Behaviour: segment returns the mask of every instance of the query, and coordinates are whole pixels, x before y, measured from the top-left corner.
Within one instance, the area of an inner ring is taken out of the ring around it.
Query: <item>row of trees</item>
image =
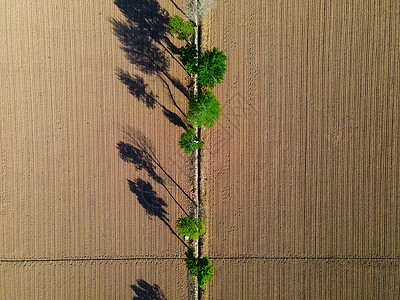
[[[217,47],[200,53],[193,41],[193,37],[194,29],[192,23],[184,20],[180,17],[176,15],[170,20],[169,27],[171,32],[177,35],[177,38],[186,42],[186,44],[180,48],[180,53],[186,72],[191,75],[197,75],[197,92],[192,97],[189,102],[189,107],[187,117],[188,122],[192,127],[187,129],[186,133],[183,133],[179,142],[180,147],[188,154],[202,147],[203,143],[195,133],[194,127],[200,128],[204,127],[208,129],[214,126],[216,120],[218,120],[220,115],[220,103],[216,98],[212,90],[216,85],[222,82],[226,68],[226,63],[227,57]]]
[[[197,284],[201,289],[205,289],[205,284],[213,278],[213,268],[208,257],[195,257],[193,248],[189,248],[185,253],[186,257],[185,259],[186,265],[189,270],[191,275],[197,278]],[[204,219],[197,219],[192,216],[177,219],[177,227],[179,232],[179,236],[183,238],[187,237],[192,240],[202,237],[206,232],[206,228],[205,224]]]
[[[220,104],[212,90],[218,84],[222,82],[226,68],[226,62],[227,58],[222,51],[216,48],[202,52],[197,47],[194,36],[195,32],[193,22],[184,20],[180,17],[176,15],[170,20],[169,29],[172,33],[176,34],[177,38],[185,42],[185,45],[180,48],[180,55],[186,72],[196,78],[194,92],[189,102],[189,106],[187,116],[187,121],[191,125],[181,136],[179,144],[186,154],[190,154],[203,146],[204,143],[198,134],[198,129],[204,127],[208,129],[212,127],[219,118],[221,111]],[[185,259],[186,265],[192,276],[197,279],[198,288],[205,289],[205,284],[213,278],[213,268],[208,257],[196,257],[194,249],[191,247],[185,253],[186,257]],[[206,228],[204,217],[198,215],[179,218],[176,225],[180,236],[186,239],[195,240],[202,237],[206,232]],[[201,17],[204,12],[205,5],[205,0],[199,0],[204,2],[203,5],[197,5],[189,8],[189,13],[191,12]],[[191,0],[191,4],[196,3]]]

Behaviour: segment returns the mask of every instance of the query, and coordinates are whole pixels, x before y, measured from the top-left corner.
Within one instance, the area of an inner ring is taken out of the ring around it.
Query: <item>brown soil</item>
[[[221,260],[213,261],[215,268],[215,275],[209,286],[209,298],[216,299],[243,299],[247,300],[258,299],[397,299],[399,294],[399,279],[400,263],[365,262],[353,261],[334,261],[324,260],[318,261],[256,260]]]
[[[235,260],[215,261],[215,277],[208,293],[210,299],[238,299],[353,298],[360,293],[372,298],[400,298],[400,282],[398,261],[338,261],[306,262],[303,258],[400,258],[399,212],[400,200],[400,125],[399,121],[400,77],[400,5],[398,1],[249,1],[228,0],[218,1],[204,31],[207,45],[222,48],[228,56],[228,70],[225,81],[215,91],[222,104],[222,118],[207,136],[203,172],[207,177],[208,231],[208,254],[212,257],[255,257],[262,258],[287,257],[300,259],[285,264],[281,261],[247,261],[241,264]],[[270,273],[272,267],[278,274]]]
[[[207,133],[203,167],[209,228],[206,249],[215,267],[215,276],[207,292],[208,299],[335,298],[399,298],[400,208],[399,44],[400,4],[396,1],[217,1],[204,32],[204,45],[220,47],[229,57],[227,79],[215,91],[222,104],[222,117],[216,127]],[[0,6],[0,177],[0,299],[128,299],[139,295],[142,287],[149,292],[164,294],[166,299],[187,299],[187,273],[182,259],[185,248],[173,233],[175,220],[191,205],[185,195],[190,189],[189,160],[176,145],[183,127],[176,125],[183,116],[172,102],[171,95],[182,110],[186,110],[187,99],[170,79],[186,84],[187,76],[168,52],[170,67],[158,75],[129,62],[110,20],[126,21],[119,8],[110,1],[85,1],[5,0]],[[185,1],[160,0],[160,5],[172,16]],[[116,74],[118,68],[126,73],[118,73],[134,88],[147,83],[144,89],[129,90]],[[348,260],[344,258],[376,258],[382,260]],[[158,100],[151,109],[144,103]],[[152,38],[157,49],[165,49]],[[142,20],[137,12],[133,19]]]
[[[129,299],[135,295],[130,286],[142,279],[151,285],[158,284],[168,299],[179,299],[187,297],[187,274],[183,260],[185,248],[172,232],[176,219],[188,208],[189,201],[173,181],[149,157],[135,151],[147,139],[159,164],[186,193],[190,191],[189,162],[176,143],[184,128],[173,124],[164,114],[162,106],[171,112],[165,111],[169,116],[182,118],[181,112],[173,105],[167,83],[178,106],[185,110],[186,98],[164,74],[158,75],[141,72],[138,65],[129,62],[113,29],[112,18],[126,23],[126,19],[112,1],[50,1],[5,0],[0,6],[0,56],[1,60],[0,85],[0,152],[1,156],[0,231],[0,299]],[[137,76],[146,84],[145,92],[149,97],[139,91],[139,98],[129,93],[128,87],[119,80],[116,74],[118,68]],[[170,63],[167,72],[185,85],[186,74],[167,52],[165,57]],[[160,3],[171,15],[177,11],[170,0]],[[148,100],[150,96],[158,101],[152,110],[141,100]],[[141,20],[148,16],[137,13],[132,17]],[[137,199],[141,194],[141,186],[145,190],[144,197]],[[118,143],[125,159],[121,159]],[[144,262],[136,258],[152,258]]]
[[[2,299],[132,299],[187,299],[187,275],[185,266],[180,260],[160,261],[150,261],[76,262],[40,262],[18,263],[0,263],[0,283],[2,288],[0,294]]]

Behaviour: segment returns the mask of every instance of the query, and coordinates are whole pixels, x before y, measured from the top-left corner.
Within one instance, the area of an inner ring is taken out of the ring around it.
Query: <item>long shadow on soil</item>
[[[168,214],[165,209],[168,205],[164,200],[157,195],[152,186],[149,182],[145,181],[140,178],[136,178],[135,180],[127,180],[129,185],[130,191],[136,195],[139,203],[145,210],[150,217],[154,216],[161,220],[169,229],[173,235],[174,235],[186,246],[186,244],[178,235],[173,229],[170,224],[167,216]]]
[[[149,85],[145,83],[143,78],[137,75],[132,75],[128,72],[120,69],[116,73],[120,81],[128,87],[130,94],[137,98],[138,101],[143,103],[149,108],[154,109],[156,105],[160,107],[165,117],[173,124],[181,127],[186,130],[188,126],[187,125],[180,116],[170,110],[165,106],[158,101],[156,95],[150,90]],[[170,97],[174,105],[180,109],[176,103],[170,90],[168,85],[168,89],[170,92]],[[186,117],[186,116],[181,110],[181,114]]]
[[[171,58],[183,68],[182,62],[176,56],[180,50],[170,41],[167,27],[170,17],[166,10],[161,7],[157,0],[113,0],[115,4],[124,16],[123,20],[110,19],[114,33],[121,42],[121,47],[130,63],[134,65],[137,70],[149,76],[156,76],[156,80],[161,80],[163,85],[167,88],[172,103],[179,111],[181,115],[185,117],[184,113],[176,103],[171,87],[176,87],[185,97],[190,98],[189,89],[169,72]],[[162,185],[174,201],[187,216],[187,213],[174,197],[165,184],[165,180],[156,172],[157,168],[162,171],[161,175],[166,175],[183,193],[187,198],[191,200],[189,196],[165,170],[161,165],[146,139],[141,135],[133,136],[126,132],[130,142],[124,141],[117,142],[117,146],[121,159],[134,165],[139,170],[145,170],[149,176],[157,183]],[[180,116],[170,110],[164,105],[160,103],[143,78],[136,74],[132,75],[126,71],[118,69],[116,73],[120,81],[127,86],[130,93],[152,110],[156,105],[161,108],[165,117],[172,123],[186,129],[187,126]],[[158,196],[149,182],[138,178],[128,181],[130,189],[136,196],[148,215],[158,217],[182,243],[185,244],[170,226],[166,209],[167,205],[165,201]]]
[[[113,26],[114,33],[119,39],[122,45],[121,49],[125,52],[127,59],[141,71],[146,74],[157,76],[167,88],[173,104],[180,112],[184,117],[185,115],[176,102],[170,87],[169,83],[171,83],[188,98],[191,96],[187,87],[169,73],[169,69],[170,63],[168,57],[170,57],[183,67],[182,63],[175,55],[179,53],[179,49],[169,40],[167,26],[170,19],[169,15],[165,9],[161,8],[159,3],[155,0],[115,0],[114,3],[124,15],[125,19],[121,21],[114,19],[110,20]],[[141,101],[145,100],[146,104],[149,108],[153,108],[157,102],[152,92],[147,92],[148,88],[143,79],[137,75],[131,76],[128,72],[121,70],[117,70],[117,75],[121,82],[128,86],[129,91]],[[186,126],[180,117],[159,103],[165,116],[174,124],[185,128]]]
[[[150,145],[150,144],[146,137],[130,128],[131,133],[124,131],[125,138],[129,139],[130,143],[123,141],[117,142],[117,150],[118,148],[120,158],[126,162],[134,164],[135,168],[139,170],[145,170],[149,176],[157,183],[163,186],[169,195],[182,211],[185,215],[189,215],[167,187],[163,178],[157,174],[156,169],[160,169],[179,190],[191,201],[192,201],[190,197],[182,188],[166,171],[161,165]],[[166,209],[168,205],[162,198],[158,196],[152,185],[149,182],[137,177],[135,180],[127,180],[131,192],[135,194],[139,203],[150,217],[154,216],[161,220],[176,237],[186,246],[185,242],[180,238],[170,225]]]
[[[187,213],[169,191],[165,184],[165,180],[155,171],[157,167],[162,171],[162,174],[166,175],[169,180],[181,191],[184,196],[194,204],[191,198],[188,194],[172,177],[164,168],[161,164],[152,148],[150,143],[144,135],[128,126],[124,132],[124,139],[127,141],[121,141],[117,143],[117,149],[118,149],[120,158],[126,162],[133,163],[138,170],[145,170],[151,178],[164,187],[172,198],[181,209],[182,209],[186,215]]]
[[[128,143],[127,143],[121,141],[117,143],[117,149],[119,150],[119,154],[121,159],[126,162],[133,163],[137,170],[145,170],[151,178],[153,178],[157,183],[164,184],[164,179],[159,176],[155,171],[155,166],[152,157],[144,150],[136,147]]]
[[[117,143],[117,148],[119,151],[120,158],[126,162],[133,163],[136,169],[141,170],[145,170],[151,178],[152,178],[158,183],[162,185],[170,196],[183,212],[187,215],[189,214],[185,210],[179,203],[167,187],[163,178],[158,175],[155,171],[156,166],[153,162],[155,161],[152,156],[150,156],[148,152],[142,149],[140,149],[128,143],[122,142]],[[162,167],[158,163],[158,165],[164,172],[181,191],[190,199],[189,195],[186,194],[183,190]]]
[[[190,196],[185,192],[182,188],[161,166],[157,159],[155,158],[144,149],[136,147],[128,143],[122,141],[117,143],[117,148],[119,151],[120,158],[126,162],[133,163],[136,169],[141,170],[145,170],[150,177],[156,182],[162,185],[174,201],[187,216],[188,214],[185,210],[179,203],[167,187],[164,179],[155,172],[156,166],[158,166],[164,173],[184,194],[187,198],[191,200]]]
[[[165,295],[161,289],[157,284],[152,285],[142,279],[138,279],[136,284],[130,286],[135,293],[136,294],[133,298],[133,300],[165,300],[167,299]]]
[[[168,13],[165,9],[161,8],[159,3],[155,0],[115,0],[114,3],[119,9],[125,17],[125,21],[119,21],[115,19],[110,20],[113,26],[114,32],[122,44],[121,48],[124,50],[130,62],[138,67],[143,72],[147,74],[156,74],[160,72],[168,78],[170,74],[164,74],[168,72],[169,62],[165,53],[166,51],[174,58],[174,54],[178,54],[178,48],[172,44],[168,37],[168,31],[167,26],[169,22],[170,18]]]

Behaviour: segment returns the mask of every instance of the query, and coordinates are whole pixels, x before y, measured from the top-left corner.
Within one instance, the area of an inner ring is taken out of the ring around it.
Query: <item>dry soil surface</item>
[[[185,195],[190,189],[188,161],[177,145],[177,141],[184,128],[178,124],[182,115],[171,99],[184,111],[187,100],[179,88],[179,82],[185,85],[187,79],[184,71],[168,52],[175,41],[162,30],[166,15],[178,11],[170,0],[158,1],[142,0],[129,7],[129,1],[88,1],[6,0],[0,2],[0,97],[1,101],[0,110],[0,299],[129,299],[147,291],[157,293],[157,285],[167,299],[181,299],[187,297],[187,274],[183,259],[185,247],[173,233],[175,221],[188,209],[189,202]],[[119,38],[136,42],[127,46],[128,56]],[[121,29],[114,33],[114,27]]]
[[[205,250],[215,267],[215,276],[207,291],[208,299],[315,299],[356,298],[396,299],[400,297],[400,188],[399,140],[400,6],[399,1],[270,1],[216,0],[216,5],[204,28],[204,47],[218,47],[228,54],[228,70],[225,82],[215,90],[222,103],[222,116],[214,129],[205,133],[206,145],[202,162],[209,228]],[[178,42],[164,33],[165,9],[172,16],[185,1],[153,0],[89,1],[3,0],[0,5],[0,283],[0,299],[124,299],[149,296],[170,299],[187,299],[187,275],[183,260],[184,246],[174,234],[174,222],[191,204],[185,195],[190,189],[189,162],[176,143],[186,124],[181,124],[187,101],[181,86],[187,83],[186,75],[172,53]]]
[[[205,189],[208,209],[208,254],[214,258],[215,276],[208,293],[210,299],[314,299],[361,298],[392,299],[400,297],[400,184],[400,48],[400,3],[395,1],[252,1],[226,0],[216,2],[216,7],[208,21],[204,34],[207,47],[217,47],[225,51],[228,57],[228,70],[225,81],[215,91],[222,104],[222,116],[217,126],[207,133],[203,172],[207,177]]]

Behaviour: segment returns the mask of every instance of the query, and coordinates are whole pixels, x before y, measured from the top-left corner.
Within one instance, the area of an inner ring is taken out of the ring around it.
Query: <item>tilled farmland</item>
[[[204,21],[202,32],[202,48],[218,47],[228,56],[228,68],[224,82],[214,90],[222,105],[221,118],[210,131],[205,132],[201,175],[208,229],[202,251],[214,266],[214,277],[203,296],[210,299],[314,299],[359,298],[396,299],[400,297],[400,115],[400,5],[398,1],[262,1],[216,0],[214,8]],[[189,295],[187,270],[183,259],[186,248],[175,227],[176,219],[188,213],[192,205],[189,195],[192,187],[191,159],[178,146],[179,137],[188,126],[185,117],[189,94],[187,87],[189,81],[176,53],[182,43],[167,32],[166,25],[174,13],[182,16],[185,0],[50,1],[6,0],[0,4],[0,177],[0,299],[186,299]]]
[[[207,186],[208,222],[208,255],[215,258],[215,276],[209,291],[210,299],[328,299],[383,298],[394,299],[400,297],[399,257],[400,157],[399,119],[400,101],[400,68],[399,41],[400,7],[398,1],[218,1],[203,33],[207,42],[224,50],[228,58],[228,70],[225,81],[215,92],[222,103],[222,118],[206,139],[206,154],[203,163]]]

